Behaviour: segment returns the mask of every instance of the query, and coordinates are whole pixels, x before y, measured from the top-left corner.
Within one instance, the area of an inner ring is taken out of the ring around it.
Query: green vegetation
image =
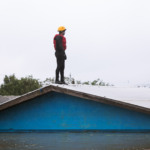
[[[42,85],[37,79],[33,79],[33,78],[34,77],[30,76],[24,78],[22,77],[21,79],[17,79],[15,75],[14,74],[9,76],[5,75],[4,79],[4,83],[0,86],[0,95],[21,95],[29,92],[39,88],[43,86]]]
[[[14,74],[9,76],[5,75],[3,82],[5,82],[1,85],[0,86],[0,95],[14,95],[16,96],[24,94],[37,89],[43,87],[41,86],[46,86],[51,84],[54,83],[55,83],[55,78],[46,78],[46,80],[42,82],[41,83],[38,79],[34,79],[31,75],[26,77],[22,77],[21,79],[16,78],[16,77]],[[75,80],[70,73],[69,77],[65,77],[65,82],[68,84],[84,85],[101,86],[114,86],[104,82],[102,80],[98,79],[91,81],[85,81],[83,82],[79,80]]]

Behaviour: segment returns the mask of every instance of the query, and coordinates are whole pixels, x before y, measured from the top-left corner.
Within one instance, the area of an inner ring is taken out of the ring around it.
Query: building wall
[[[0,111],[0,131],[4,131],[29,130],[150,130],[150,115],[133,111],[118,107],[100,103],[93,101],[75,97],[64,94],[53,92],[41,96],[33,99],[22,103],[4,110]]]

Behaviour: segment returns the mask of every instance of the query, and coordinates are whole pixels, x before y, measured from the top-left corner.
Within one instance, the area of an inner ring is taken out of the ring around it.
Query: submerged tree
[[[22,79],[17,79],[15,75],[14,74],[9,76],[5,75],[4,79],[4,83],[0,86],[0,95],[21,95],[37,89],[41,87],[42,87],[41,81],[40,83],[38,79],[34,79],[32,76],[24,77],[20,78]]]

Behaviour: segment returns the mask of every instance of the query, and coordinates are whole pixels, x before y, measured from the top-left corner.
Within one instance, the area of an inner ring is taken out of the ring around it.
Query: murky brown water
[[[76,133],[70,132],[59,132],[54,133],[0,133],[0,150],[150,150],[150,133],[109,133],[93,132],[89,132],[85,133],[81,132]]]

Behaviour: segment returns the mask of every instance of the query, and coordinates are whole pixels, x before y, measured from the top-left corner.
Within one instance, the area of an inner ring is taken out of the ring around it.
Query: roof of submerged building
[[[1,96],[0,94],[0,104],[11,100],[18,97],[19,96]]]
[[[0,110],[6,109],[7,108],[32,99],[36,97],[40,96],[53,91],[70,95],[82,98],[99,102],[103,103],[117,106],[133,110],[150,114],[150,88],[121,87],[109,86],[101,86],[81,85],[63,85],[51,84],[51,85],[41,88],[23,95],[18,97],[13,97],[12,99],[2,100],[4,101],[0,103]]]

